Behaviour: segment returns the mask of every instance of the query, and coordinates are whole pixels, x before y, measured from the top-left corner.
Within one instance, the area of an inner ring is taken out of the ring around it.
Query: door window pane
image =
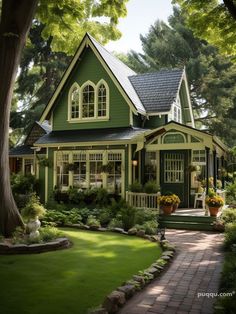
[[[183,154],[179,153],[165,153],[164,156],[164,182],[167,183],[183,183],[184,181],[184,158]]]
[[[145,159],[145,180],[146,182],[152,180],[156,181],[157,162],[157,156],[156,152],[146,152]]]

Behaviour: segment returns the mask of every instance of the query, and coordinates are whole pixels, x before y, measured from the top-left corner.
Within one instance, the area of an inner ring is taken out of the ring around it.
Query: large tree
[[[60,0],[56,1],[40,0],[1,0],[0,41],[0,74],[2,80],[0,86],[0,106],[1,110],[0,121],[0,233],[6,236],[10,236],[17,226],[21,226],[23,223],[13,198],[10,185],[8,154],[9,142],[8,144],[10,110],[14,84],[21,55],[31,23],[35,15],[36,8],[38,4],[37,17],[45,26],[43,35],[46,40],[52,37],[52,45],[53,49],[57,49],[73,54],[74,50],[85,31],[89,31],[103,42],[111,38],[118,38],[120,34],[116,27],[118,20],[118,16],[126,16],[126,7],[125,5],[128,0]],[[107,17],[107,23],[103,23],[95,18],[103,16]]]
[[[210,131],[217,135],[219,135],[230,145],[235,144],[236,133],[235,128],[236,124],[235,120],[231,118],[231,110],[236,107],[236,96],[235,81],[236,65],[232,63],[230,58],[223,56],[218,52],[217,48],[210,45],[204,40],[196,38],[190,28],[186,26],[184,16],[178,8],[174,8],[174,13],[169,19],[169,26],[163,22],[157,21],[150,29],[147,35],[141,37],[142,45],[144,53],[131,52],[128,56],[128,63],[136,72],[153,71],[163,68],[186,67],[195,119],[198,123],[198,126],[204,126]]]
[[[228,55],[236,57],[236,43],[235,39],[236,29],[236,0],[222,0],[224,1],[216,0],[173,0],[172,3],[178,3],[182,9],[186,14],[188,26],[194,31],[195,35],[206,40],[210,43],[219,47],[220,51]]]

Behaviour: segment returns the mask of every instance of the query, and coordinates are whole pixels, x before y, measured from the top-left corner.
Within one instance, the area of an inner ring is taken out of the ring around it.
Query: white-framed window
[[[178,122],[178,123],[182,123],[182,114],[181,105],[179,97],[177,97],[177,99],[175,103],[173,105],[171,114],[172,118],[172,120]]]
[[[96,84],[90,81],[85,82],[81,87],[75,82],[71,87],[69,92],[68,99],[68,122],[84,122],[93,120],[96,121],[101,121],[109,119],[109,88],[107,83],[102,79]]]
[[[97,187],[104,187],[111,193],[115,193],[124,194],[124,165],[125,161],[124,156],[124,150],[120,149],[111,151],[105,150],[98,150],[88,151],[84,150],[76,151],[77,150],[69,151],[56,151],[54,157],[55,162],[54,175],[54,185],[57,185],[59,189],[67,190],[70,186],[83,189]]]
[[[165,134],[162,139],[162,143],[165,144],[181,143],[185,143],[186,142],[186,138],[185,138],[184,134],[183,134],[179,132],[169,132]]]
[[[105,85],[102,82],[98,87],[98,117],[104,117],[106,116],[107,104],[107,94]]]
[[[107,188],[108,192],[112,193],[115,192],[119,194],[121,193],[122,183],[122,154],[120,153],[108,153],[107,159],[108,163],[107,183]]]
[[[61,152],[57,156],[56,170],[57,180],[57,186],[63,188],[68,188],[69,186],[69,153]]]
[[[86,153],[82,152],[78,153],[73,153],[73,156],[72,161],[74,165],[73,175],[72,182],[73,187],[84,188],[88,187],[87,186],[86,177],[86,171],[87,167],[86,162]]]
[[[95,116],[95,91],[93,86],[91,85],[87,85],[83,88],[82,93],[82,118],[94,118]]]
[[[195,164],[202,165],[206,165],[206,154],[205,150],[192,150],[192,163]]]
[[[145,155],[145,180],[146,182],[150,180],[155,181],[156,181],[157,177],[157,166],[158,162],[157,157],[157,152],[146,152]]]

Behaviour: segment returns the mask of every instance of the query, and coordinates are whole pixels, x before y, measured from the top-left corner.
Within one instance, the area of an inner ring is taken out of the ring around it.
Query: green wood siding
[[[54,150],[56,149],[50,148],[48,152],[48,158],[50,162],[50,167],[48,167],[48,200],[52,197],[54,188],[53,182],[54,168]]]
[[[53,116],[53,130],[61,130],[84,129],[98,128],[121,127],[129,126],[129,110],[130,110],[128,105],[107,73],[89,46],[82,55],[82,59],[77,63],[72,72],[60,95],[56,101],[54,105]],[[109,121],[81,122],[83,123],[70,123],[67,121],[68,117],[68,93],[71,86],[76,81],[81,87],[83,83],[89,80],[96,84],[102,79],[104,79],[107,83],[109,87],[110,98],[110,117]]]
[[[163,116],[158,117],[160,116],[150,116],[145,122],[145,128],[149,128],[154,129],[152,128],[157,128],[165,124],[166,123],[165,120],[165,115],[161,115]]]

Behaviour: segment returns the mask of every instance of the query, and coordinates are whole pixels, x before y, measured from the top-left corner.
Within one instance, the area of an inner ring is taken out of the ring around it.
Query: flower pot
[[[213,217],[217,216],[219,209],[219,207],[210,207],[209,205],[209,208],[210,216],[214,216]]]
[[[173,204],[172,208],[172,212],[175,212],[178,208],[179,204],[178,203],[174,203],[176,204]]]
[[[162,205],[162,207],[161,207],[163,211],[164,215],[170,215],[172,213],[173,209],[173,205]]]

